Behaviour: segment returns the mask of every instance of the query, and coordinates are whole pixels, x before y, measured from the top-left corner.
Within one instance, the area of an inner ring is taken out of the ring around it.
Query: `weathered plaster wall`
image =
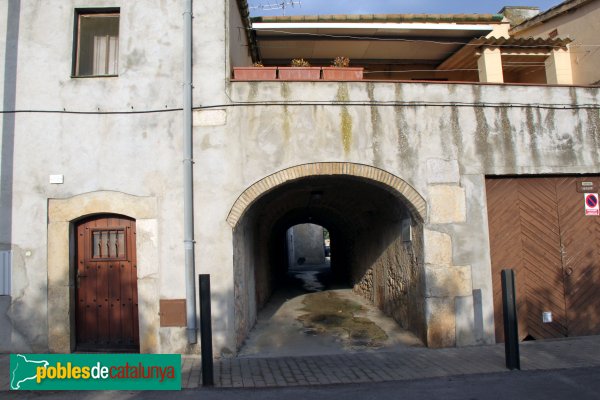
[[[336,161],[370,165],[389,172],[409,183],[425,200],[429,211],[423,226],[423,307],[428,331],[424,336],[442,345],[493,342],[493,317],[484,179],[485,174],[544,174],[600,172],[600,121],[598,110],[569,108],[577,104],[599,104],[598,89],[493,85],[399,83],[228,83],[228,5],[214,2],[194,2],[194,104],[215,107],[194,113],[196,273],[212,273],[215,354],[226,353],[236,348],[234,283],[251,295],[255,290],[248,276],[234,277],[234,232],[226,219],[239,196],[255,182],[285,168],[313,162]],[[157,285],[160,298],[184,298],[181,145],[181,112],[91,115],[50,113],[14,115],[14,148],[10,180],[3,180],[2,194],[7,193],[5,182],[10,183],[10,213],[2,211],[1,247],[13,249],[13,295],[6,314],[13,329],[10,340],[0,339],[0,351],[42,351],[48,348],[48,199],[66,199],[85,193],[112,191],[156,199],[156,224],[146,227],[156,245],[156,268],[150,272]],[[162,0],[127,1],[121,0],[66,0],[58,2],[21,1],[15,108],[80,112],[162,110],[181,107],[182,57],[182,5]],[[74,7],[121,7],[119,76],[111,78],[70,78]],[[159,328],[156,351],[198,351],[185,345],[185,329]],[[64,185],[48,184],[49,174],[64,174]],[[0,8],[0,23],[8,22],[6,2]],[[560,105],[554,109],[539,107],[538,103]],[[2,175],[7,160],[3,152]],[[240,102],[264,103],[251,106]]]
[[[569,46],[571,54],[571,63],[573,75],[573,83],[583,85],[597,84],[600,80],[600,73],[597,66],[600,62],[600,53],[595,46],[598,44],[597,31],[596,27],[600,24],[600,3],[591,0],[582,6],[568,12],[560,14],[553,18],[545,20],[543,23],[530,26],[526,24],[522,27],[516,27],[514,37],[536,37],[547,38],[549,33],[556,30],[559,38],[570,38],[574,40]]]
[[[229,48],[229,63],[230,67],[248,66],[252,65],[252,60],[249,51],[247,36],[241,17],[237,2],[238,1],[232,0],[229,3],[229,25],[228,40],[227,44]]]
[[[52,2],[21,0],[19,14],[7,16],[7,1],[0,6],[0,29],[4,38],[8,19],[19,21],[18,49],[15,104],[4,109],[49,110],[45,113],[15,115],[14,147],[10,187],[2,181],[3,208],[8,188],[12,212],[2,212],[2,248],[12,248],[14,253],[13,274],[14,283],[12,300],[7,311],[13,339],[0,338],[0,350],[9,351],[48,350],[48,309],[68,316],[69,310],[53,309],[54,304],[48,304],[48,224],[48,198],[63,199],[85,193],[110,191],[155,198],[157,203],[157,221],[145,231],[151,232],[151,243],[159,243],[153,262],[156,268],[137,279],[155,282],[157,295],[147,296],[148,306],[144,311],[149,325],[141,323],[142,335],[151,334],[145,326],[155,326],[158,320],[157,307],[160,298],[185,298],[183,259],[181,140],[182,132],[182,112],[163,111],[181,107],[182,90],[183,4],[159,0],[130,1],[118,0],[71,0]],[[120,7],[119,76],[102,78],[71,78],[74,8]],[[225,2],[194,3],[194,52],[196,85],[195,100],[199,104],[224,100],[226,16]],[[220,212],[199,214],[195,225],[202,228],[206,220],[219,219],[221,230],[198,236],[197,272],[213,272],[213,265],[231,265],[231,247],[214,243],[231,243],[231,229],[224,220],[228,206],[219,204]],[[231,294],[231,268],[215,268],[224,271],[225,279],[216,271],[213,276],[214,301],[213,311],[222,317],[215,321],[217,344],[230,340],[227,325],[233,318]],[[141,351],[198,351],[197,346],[187,347],[184,328],[157,328]],[[196,175],[196,188],[204,188],[205,174],[217,181],[223,177],[213,163],[214,176],[208,167]],[[211,125],[202,132],[207,135],[223,131],[218,117],[197,123]],[[64,174],[64,185],[48,184],[49,174]],[[61,114],[60,111],[104,112],[118,111],[124,114]],[[198,154],[210,139],[197,134]],[[2,74],[2,88],[9,84]],[[199,189],[195,199],[204,201]]]
[[[237,121],[235,130],[239,131],[243,164],[238,173],[247,186],[276,171],[295,165],[326,160],[365,163],[381,168],[404,179],[426,198],[431,216],[424,224],[425,306],[428,339],[441,345],[485,343],[493,342],[493,313],[484,175],[580,173],[597,172],[600,167],[600,156],[597,143],[600,139],[598,110],[571,108],[577,104],[598,104],[598,89],[493,85],[362,83],[263,83],[232,83],[232,100],[238,102],[258,102],[254,105],[229,109],[229,119]],[[558,106],[554,108],[539,107],[540,103]]]

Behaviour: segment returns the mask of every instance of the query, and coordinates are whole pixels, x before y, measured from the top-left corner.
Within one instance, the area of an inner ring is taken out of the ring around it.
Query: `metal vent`
[[[11,295],[11,283],[12,261],[12,251],[0,251],[0,295]]]

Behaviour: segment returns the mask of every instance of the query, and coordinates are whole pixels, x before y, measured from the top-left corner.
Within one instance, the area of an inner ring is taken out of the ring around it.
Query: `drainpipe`
[[[184,237],[185,259],[186,301],[187,331],[188,344],[193,344],[197,342],[195,286],[194,231],[193,190],[193,172],[192,107],[192,27],[192,0],[185,0],[184,21],[184,65],[183,116],[184,134],[183,143],[184,157],[183,161],[184,167]]]

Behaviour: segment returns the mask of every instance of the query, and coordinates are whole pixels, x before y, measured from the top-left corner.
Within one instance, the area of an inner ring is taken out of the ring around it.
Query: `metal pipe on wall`
[[[197,342],[196,308],[195,283],[195,254],[193,198],[193,153],[192,124],[192,90],[193,86],[192,65],[192,0],[185,0],[185,7],[183,15],[184,21],[184,73],[183,96],[183,116],[184,134],[183,143],[184,157],[183,161],[184,165],[184,238],[185,260],[186,300],[187,334],[188,343],[193,344]]]

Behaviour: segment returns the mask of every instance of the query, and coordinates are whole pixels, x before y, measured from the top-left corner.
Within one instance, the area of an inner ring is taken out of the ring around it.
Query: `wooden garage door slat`
[[[566,334],[565,322],[566,318],[562,280],[562,270],[560,248],[560,234],[555,186],[552,180],[542,178],[490,179],[486,180],[494,294],[496,337],[498,341],[503,341],[503,330],[500,270],[511,267],[516,273],[519,326],[519,338],[523,339],[528,336],[539,337],[560,337]],[[542,324],[542,311],[552,311],[556,321],[552,324]]]
[[[516,211],[518,207],[518,181],[508,179],[504,180],[486,180],[488,210],[494,210],[488,212],[490,228],[490,243],[492,263],[495,268],[493,272],[493,294],[495,314],[496,337],[498,341],[503,340],[501,283],[499,278],[499,270],[506,268],[514,268],[517,274],[516,281],[521,281],[521,267],[522,261],[521,255],[520,224],[519,215]],[[526,302],[519,300],[517,313],[520,315],[526,314]],[[523,294],[520,286],[517,286],[517,299],[523,299]],[[496,229],[502,226],[512,226],[514,229]],[[513,250],[509,252],[503,250],[508,248]],[[520,330],[525,329],[521,325]],[[496,280],[496,271],[498,275]]]

